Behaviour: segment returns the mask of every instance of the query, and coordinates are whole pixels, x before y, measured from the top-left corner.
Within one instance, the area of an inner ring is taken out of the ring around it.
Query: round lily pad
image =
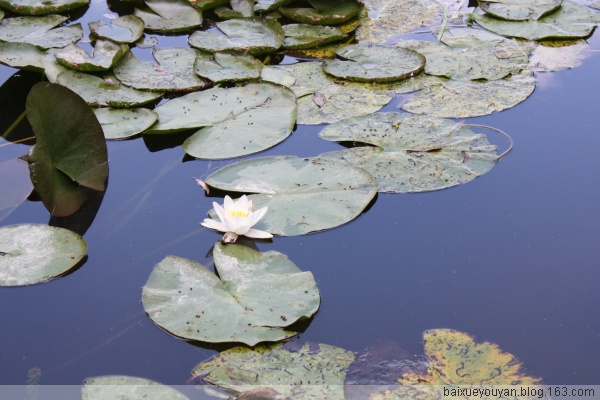
[[[360,82],[391,82],[405,79],[418,74],[425,67],[425,57],[413,50],[387,46],[363,44],[356,44],[343,47],[336,51],[336,55],[347,61],[337,60],[324,60],[324,71],[328,74],[343,79]]]
[[[279,7],[278,11],[286,17],[294,21],[307,24],[324,25],[334,25],[343,23],[351,19],[359,14],[363,7],[360,2],[352,0],[307,0],[312,7],[293,8]]]
[[[110,21],[109,26],[102,21],[92,22],[88,24],[91,32],[97,37],[104,39],[111,40],[118,43],[133,43],[142,37],[145,25],[142,19],[133,15],[125,15]]]
[[[202,14],[199,8],[193,7],[187,0],[145,0],[146,9],[134,9],[134,16],[138,17],[144,22],[146,30],[160,32],[177,32],[191,30],[198,27],[202,24]]]
[[[214,343],[229,342],[241,342],[252,346],[260,342],[282,340],[298,333],[283,329],[301,319],[308,318],[317,311],[320,301],[320,296],[311,272],[302,272],[284,255],[274,251],[263,253],[241,245],[217,243],[214,248],[215,266],[218,276],[197,262],[169,255],[155,267],[142,291],[142,303],[150,318],[158,325],[175,335],[188,339]]]
[[[57,13],[61,13],[85,6],[89,4],[89,0],[48,0],[41,2],[38,0],[0,0],[0,7],[1,7],[14,13],[22,15],[43,15]]]
[[[563,0],[496,0],[490,1],[478,0],[479,7],[488,14],[494,17],[506,20],[518,21],[531,20],[537,20],[543,16],[548,14],[556,10],[561,7]]]
[[[61,48],[80,39],[84,35],[80,23],[53,29],[52,28],[59,25],[68,19],[69,17],[52,14],[49,15],[35,17],[29,16],[4,19],[0,21],[0,41],[28,43],[45,49],[50,48]]]
[[[203,53],[198,55],[195,62],[194,67],[196,74],[215,83],[227,81],[242,81],[254,79],[255,80],[261,76],[263,65],[259,60],[249,55],[218,52],[212,56]]]
[[[377,179],[379,186],[379,191],[399,193],[439,190],[468,182],[489,171],[497,161],[496,146],[491,145],[484,135],[473,132],[469,127],[446,119],[408,114],[388,113],[379,113],[365,116],[349,118],[330,125],[323,129],[320,134],[323,139],[341,142],[355,142],[366,143],[378,147],[358,147],[336,152],[321,154],[320,158],[344,161],[351,165],[365,169]]]
[[[245,52],[255,55],[274,52],[281,47],[284,37],[284,33],[282,27],[276,20],[257,17],[250,17],[230,20],[216,23],[216,25],[223,33],[204,31],[197,31],[192,34],[189,39],[190,45],[203,51],[212,53],[221,51],[230,50]]]
[[[208,185],[223,190],[247,193],[258,193],[248,196],[257,209],[268,206],[268,210],[264,218],[255,225],[257,229],[284,236],[294,236],[333,228],[348,222],[355,218],[366,208],[377,192],[377,184],[374,178],[364,170],[349,166],[345,163],[318,159],[302,158],[288,156],[259,158],[239,162],[228,166],[214,173],[205,180]]]
[[[339,28],[326,26],[303,24],[291,24],[283,26],[285,34],[283,45],[283,49],[308,49],[339,41],[345,38],[346,36]]]
[[[106,71],[112,68],[121,57],[130,50],[126,44],[120,44],[107,40],[97,40],[91,57],[85,50],[75,44],[71,44],[54,54],[56,59],[61,64],[69,68],[79,71],[89,72]]]
[[[87,244],[82,237],[66,229],[44,225],[28,224],[0,227],[0,286],[24,286],[48,281],[62,275],[77,264],[85,255],[87,251]]]
[[[93,110],[100,123],[106,139],[124,139],[141,133],[154,124],[159,117],[154,111],[143,108],[126,109],[104,108],[98,108]]]
[[[117,399],[140,400],[161,400],[165,399],[174,400],[188,400],[188,398],[175,389],[147,379],[128,376],[116,375],[114,376],[104,376],[87,378],[83,383],[82,392],[82,400],[98,400]]]

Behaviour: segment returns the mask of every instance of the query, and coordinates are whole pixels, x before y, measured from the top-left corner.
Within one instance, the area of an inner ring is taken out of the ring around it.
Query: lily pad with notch
[[[30,285],[45,282],[60,276],[78,264],[83,258],[87,251],[87,245],[84,239],[77,234],[66,229],[36,224],[24,224],[0,227],[0,286],[19,286]]]
[[[343,40],[347,36],[339,28],[327,26],[303,24],[289,24],[283,26],[285,37],[283,43],[283,49],[287,50],[292,49],[296,50],[303,49],[308,49]]]
[[[62,13],[88,5],[91,0],[47,0],[43,1],[35,0],[0,0],[0,7],[17,14],[24,15],[38,16],[57,13]]]
[[[260,77],[263,66],[262,62],[252,56],[241,53],[218,52],[213,55],[203,53],[199,53],[194,64],[194,69],[197,75],[216,83],[227,81],[238,81],[255,80]]]
[[[96,42],[91,56],[82,48],[72,43],[61,50],[55,53],[55,59],[61,64],[69,68],[77,71],[90,72],[106,71],[111,69],[123,55],[129,52],[129,47],[125,44],[120,44],[107,40],[98,39]]]
[[[157,325],[179,337],[211,343],[240,342],[253,346],[260,342],[284,340],[298,333],[284,329],[296,321],[308,318],[318,310],[320,301],[319,293],[312,273],[302,271],[283,254],[273,251],[262,253],[247,247],[233,244],[225,245],[218,242],[214,248],[215,267],[218,276],[197,262],[169,255],[155,267],[142,290],[142,303],[149,316]]]
[[[445,119],[426,116],[392,113],[378,113],[370,115],[345,119],[325,127],[320,134],[323,139],[341,142],[355,142],[364,143],[377,147],[357,147],[330,153],[321,154],[319,158],[338,160],[366,170],[376,178],[379,186],[379,191],[397,193],[420,192],[438,190],[466,183],[486,173],[493,168],[498,159],[496,146],[490,144],[485,135],[475,133],[468,126]]]
[[[144,108],[131,108],[127,109],[107,108],[98,108],[93,110],[100,123],[106,139],[123,139],[131,137],[141,133],[154,124],[159,117],[154,111]]]
[[[90,22],[88,25],[93,35],[97,37],[119,43],[133,43],[142,37],[145,25],[142,19],[133,15],[124,15],[113,20],[112,19],[108,25],[102,21]]]
[[[145,5],[148,7],[143,9],[135,8],[133,15],[143,20],[146,30],[157,32],[169,33],[193,30],[202,25],[202,14],[201,10],[191,5],[189,1],[183,0],[145,0]]]
[[[366,170],[350,166],[346,163],[316,158],[301,158],[289,156],[279,156],[253,159],[233,164],[219,170],[208,177],[205,181],[209,186],[222,190],[246,193],[255,193],[248,196],[257,208],[268,207],[268,212],[254,227],[276,235],[293,236],[335,228],[356,218],[369,204],[377,192],[377,182]],[[216,220],[216,215],[212,209],[211,216]]]
[[[312,7],[305,7],[295,8],[279,7],[278,11],[286,17],[293,21],[306,24],[321,25],[334,25],[341,24],[355,17],[359,14],[363,7],[361,2],[353,0],[307,0]]]
[[[69,17],[53,14],[36,17],[31,16],[17,17],[0,20],[0,41],[13,42],[28,43],[45,49],[50,48],[61,48],[82,38],[83,32],[80,24],[75,24],[52,29],[67,20]]]
[[[549,14],[561,7],[563,0],[494,0],[492,1],[478,0],[479,6],[485,13],[497,18],[505,20],[516,21],[537,20],[544,16]]]

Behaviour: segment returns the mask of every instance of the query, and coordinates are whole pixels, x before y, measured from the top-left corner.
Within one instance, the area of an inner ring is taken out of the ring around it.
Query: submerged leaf
[[[136,377],[118,375],[87,378],[84,382],[82,389],[82,400],[105,400],[109,399],[148,400],[161,400],[165,399],[174,400],[188,400],[188,398],[176,390],[172,388],[150,380]]]
[[[320,154],[320,158],[344,161],[351,165],[365,169],[377,179],[379,186],[379,191],[399,193],[431,191],[466,183],[489,171],[497,161],[496,146],[490,145],[485,136],[474,132],[466,126],[448,120],[432,117],[407,114],[389,113],[382,113],[342,120],[326,127],[320,134],[323,139],[341,142],[357,142],[366,143],[378,147],[358,147],[331,153]]]
[[[133,15],[125,15],[110,21],[109,26],[102,21],[92,22],[88,24],[91,32],[97,37],[120,43],[132,43],[141,38],[144,30],[144,21],[140,18]]]
[[[82,27],[78,24],[52,29],[68,19],[68,17],[53,14],[37,17],[30,16],[5,19],[0,21],[0,41],[27,43],[43,48],[61,48],[80,39],[83,35]]]
[[[558,41],[554,40],[542,41],[537,42],[530,59],[530,68],[535,71],[558,71],[577,67],[581,65],[585,59],[592,53],[586,40],[581,39],[570,41]]]
[[[143,108],[125,109],[103,108],[94,109],[94,113],[101,125],[106,139],[124,139],[141,133],[154,124],[159,117],[154,111]]]
[[[126,44],[118,44],[108,40],[97,40],[91,57],[85,50],[75,44],[71,44],[59,51],[55,55],[56,60],[61,64],[75,70],[87,72],[98,71],[106,71],[112,68],[117,61],[126,53],[130,50]]]
[[[85,6],[89,4],[89,0],[47,0],[43,1],[35,0],[0,0],[0,7],[15,13],[23,15],[43,15],[57,13],[61,13]]]
[[[240,342],[253,346],[260,342],[282,340],[298,333],[283,329],[301,319],[308,318],[317,311],[321,299],[311,272],[301,272],[285,255],[274,251],[262,253],[241,245],[217,243],[214,248],[215,266],[219,277],[197,262],[169,255],[156,266],[143,289],[142,300],[144,308],[154,322],[171,333],[184,338],[214,343],[229,342]]]
[[[333,228],[353,220],[365,209],[377,192],[377,183],[371,175],[362,169],[349,166],[344,163],[318,159],[306,159],[288,156],[286,157],[270,157],[247,160],[230,165],[214,173],[205,180],[208,185],[223,190],[247,193],[257,193],[249,196],[256,208],[269,207],[266,215],[254,228],[283,236],[299,235]]]
[[[87,251],[87,244],[82,237],[66,229],[44,225],[25,224],[0,227],[0,286],[18,286],[29,285],[48,281],[63,274],[76,265],[85,255]]]
[[[307,343],[302,346],[290,343],[282,345],[264,345],[251,349],[244,347],[237,347],[222,352],[218,355],[196,366],[193,373],[198,376],[202,376],[204,381],[222,388],[239,392],[250,390],[259,386],[271,388],[295,400],[338,399],[344,399],[344,380],[346,368],[351,364],[355,356],[351,351],[325,344]]]

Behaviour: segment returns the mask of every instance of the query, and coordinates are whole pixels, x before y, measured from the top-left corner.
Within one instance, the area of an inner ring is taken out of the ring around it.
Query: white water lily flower
[[[251,238],[265,239],[272,238],[271,233],[251,228],[267,213],[268,207],[264,207],[254,212],[252,210],[253,206],[251,201],[244,194],[242,197],[234,201],[229,196],[225,196],[223,207],[213,201],[213,207],[220,221],[209,218],[204,220],[201,225],[211,229],[217,230],[225,233],[222,242],[227,243],[234,243],[240,234]]]

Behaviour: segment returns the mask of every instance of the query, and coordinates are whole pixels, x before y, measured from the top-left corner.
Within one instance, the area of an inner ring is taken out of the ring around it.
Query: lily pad
[[[356,33],[356,40],[377,43],[381,43],[409,32],[424,25],[428,25],[437,20],[441,20],[442,6],[438,1],[432,0],[362,0],[369,13],[361,12],[361,24]]]
[[[97,37],[119,43],[133,43],[142,37],[145,25],[142,19],[133,15],[125,15],[110,21],[109,26],[102,21],[91,22],[88,24],[91,32]]]
[[[94,113],[101,125],[106,139],[124,139],[141,133],[154,124],[159,117],[154,111],[143,108],[127,109],[102,108],[94,109]]]
[[[104,400],[109,399],[148,400],[160,400],[164,399],[175,400],[188,400],[188,398],[175,389],[147,379],[128,376],[116,375],[114,376],[105,376],[88,378],[84,381],[82,389],[82,400]]]
[[[106,145],[100,124],[89,106],[77,94],[62,86],[45,82],[41,82],[33,86],[27,98],[26,106],[27,116],[35,134],[36,142],[29,152],[28,161],[30,165],[31,179],[46,208],[55,216],[67,216],[77,211],[85,199],[79,194],[75,194],[69,188],[75,183],[85,187],[99,191],[105,191],[108,177],[108,162]]]
[[[202,23],[202,13],[198,8],[191,6],[189,1],[183,0],[144,0],[148,9],[134,9],[134,15],[142,19],[145,25],[145,30],[160,32],[178,32],[190,30],[199,27]]]
[[[44,60],[48,54],[36,46],[26,43],[22,43],[0,42],[0,63],[7,65],[11,67],[29,70],[40,71],[44,71]]]
[[[69,17],[51,14],[46,16],[34,17],[29,16],[4,19],[0,21],[0,41],[13,42],[28,43],[45,49],[50,48],[61,48],[82,38],[83,32],[80,23],[53,29],[52,28],[59,25],[68,19]]]
[[[194,7],[200,10],[207,10],[212,9],[225,4],[229,3],[230,0],[197,0],[192,3]]]
[[[228,19],[250,17],[254,17],[254,0],[231,0],[230,3],[231,9],[227,7],[218,7],[213,11],[222,19]]]
[[[301,23],[317,25],[334,25],[343,23],[351,19],[359,14],[363,7],[360,2],[352,0],[307,0],[312,8],[302,7],[304,8],[289,8],[281,7],[277,10],[286,17],[294,21]]]
[[[339,28],[326,26],[302,24],[291,24],[283,26],[285,37],[283,43],[283,49],[308,49],[339,41],[345,38],[346,36]]]
[[[247,160],[230,165],[210,175],[205,181],[210,186],[223,190],[247,193],[257,193],[249,196],[256,208],[268,207],[267,215],[253,228],[284,236],[294,236],[333,228],[346,223],[357,217],[368,205],[377,192],[377,184],[374,178],[364,170],[349,166],[345,163],[336,162],[314,158],[270,157]]]
[[[199,90],[208,86],[208,82],[200,78],[194,71],[194,64],[198,53],[194,49],[186,48],[154,48],[152,53],[158,64],[140,60],[130,53],[123,57],[113,70],[116,77],[124,84],[133,88],[138,89],[160,91],[182,91]]]
[[[501,19],[515,21],[536,20],[556,10],[561,7],[562,0],[496,0],[490,1],[478,0],[478,4],[483,11],[492,16]]]
[[[14,13],[22,15],[43,15],[57,13],[61,13],[85,6],[89,4],[89,0],[48,0],[41,2],[38,0],[0,0],[0,7],[1,7]]]
[[[203,31],[197,31],[192,34],[189,39],[190,45],[203,51],[212,53],[222,51],[231,50],[250,53],[248,54],[255,55],[274,52],[281,47],[284,37],[284,33],[280,24],[275,20],[256,17],[249,17],[230,20],[216,23],[216,25],[223,34],[215,32]]]
[[[599,16],[584,6],[575,3],[571,1],[565,0],[560,8],[556,11],[537,20],[521,21],[508,21],[495,18],[488,15],[478,7],[473,13],[476,22],[484,28],[503,36],[521,38],[529,40],[554,39],[567,39],[584,38],[590,35],[599,21]]]
[[[352,352],[341,348],[324,344],[308,343],[301,346],[294,343],[283,344],[265,345],[251,349],[244,347],[236,347],[222,352],[218,355],[200,364],[194,369],[193,374],[203,377],[205,382],[230,390],[241,392],[261,386],[271,388],[284,395],[295,400],[338,399],[344,399],[344,380],[346,368],[351,364],[355,357]]]
[[[552,40],[535,42],[536,44],[530,59],[529,67],[535,71],[556,71],[575,68],[581,65],[585,59],[589,57],[591,53],[588,43],[582,39],[577,40],[563,41]]]
[[[485,386],[496,385],[520,385],[527,386],[542,384],[540,379],[529,375],[525,372],[522,364],[511,354],[504,352],[495,344],[488,342],[477,343],[471,336],[465,333],[448,329],[436,329],[427,331],[423,334],[426,359],[431,365],[429,376],[423,376],[422,382],[436,381],[441,385],[481,385]],[[404,376],[399,383],[411,383],[415,381],[415,377]]]
[[[261,73],[261,80],[276,83],[284,86],[289,87],[293,86],[296,80],[294,76],[290,73],[282,69],[266,65],[268,66],[263,66]]]
[[[235,54],[218,52],[211,56],[207,54],[200,54],[195,61],[194,68],[195,72],[200,76],[213,82],[236,81],[255,80],[260,77],[263,66],[262,62],[251,56],[242,54]]]
[[[520,73],[498,80],[482,82],[478,81],[457,81],[453,80],[426,87],[415,94],[400,107],[409,112],[447,118],[464,118],[488,115],[495,111],[500,111],[510,108],[523,101],[535,90],[535,78],[530,70],[525,70]]]
[[[74,91],[86,101],[91,106],[98,107],[102,106],[119,107],[135,107],[152,101],[161,97],[165,93],[160,91],[148,91],[138,90],[121,84],[116,77],[111,74],[106,74],[103,78],[80,72],[69,70],[59,74],[56,79],[57,83]]]
[[[490,144],[484,134],[477,134],[465,125],[449,120],[426,116],[392,113],[383,113],[346,119],[328,126],[319,133],[323,139],[341,142],[356,142],[365,143],[378,147],[358,147],[320,155],[320,158],[344,161],[351,165],[365,169],[377,179],[380,191],[397,193],[420,192],[443,189],[466,183],[491,170],[498,159],[496,146]]]
[[[256,0],[254,7],[254,10],[259,13],[267,13],[275,10],[282,6],[283,6],[293,1],[294,0]]]
[[[87,251],[87,245],[84,239],[75,233],[65,229],[44,225],[25,224],[0,227],[0,286],[21,286],[35,284],[48,281],[62,275],[77,264],[85,255]]]
[[[324,71],[328,74],[343,79],[360,82],[375,82],[380,83],[398,81],[418,74],[425,67],[425,57],[413,50],[387,46],[362,44],[356,44],[343,47],[337,50],[336,54],[343,59],[349,61],[335,60],[324,60]]]
[[[174,256],[168,256],[156,266],[143,289],[142,303],[150,318],[158,325],[175,335],[188,339],[214,343],[229,342],[240,342],[253,346],[260,342],[282,340],[298,333],[283,329],[301,319],[308,318],[318,310],[320,298],[313,276],[310,272],[302,272],[284,255],[274,251],[262,253],[241,245],[217,243],[214,248],[215,266],[218,276],[197,262]]]
[[[4,161],[0,163],[0,222],[8,216],[15,209],[25,201],[33,189],[29,175],[29,171],[27,163],[18,159]]]
[[[70,44],[55,54],[56,60],[61,64],[69,68],[79,71],[89,72],[106,71],[112,68],[121,57],[129,51],[129,47],[125,44],[118,44],[109,40],[97,40],[91,57],[85,50],[74,44]]]

